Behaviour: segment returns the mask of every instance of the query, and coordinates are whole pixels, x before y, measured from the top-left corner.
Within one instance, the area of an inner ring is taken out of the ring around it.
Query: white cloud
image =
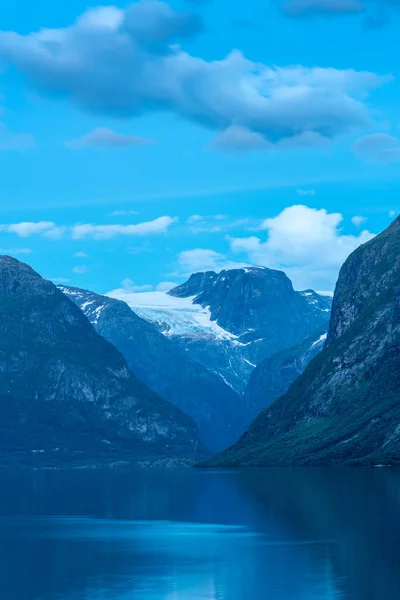
[[[149,139],[137,137],[129,135],[119,134],[110,129],[104,128],[98,128],[78,139],[69,141],[65,144],[67,147],[77,149],[93,148],[112,149],[125,148],[137,146],[150,145],[154,143],[154,141]]]
[[[265,241],[255,236],[244,238],[230,238],[231,250],[235,253],[241,253],[246,255],[251,263],[285,271],[298,289],[309,287],[324,289],[332,289],[340,267],[351,252],[361,244],[366,242],[372,238],[373,234],[365,229],[357,235],[348,235],[341,232],[340,225],[343,219],[342,215],[338,213],[329,213],[324,209],[315,209],[302,205],[294,205],[283,210],[277,217],[264,220],[262,227],[268,233]]]
[[[232,125],[223,131],[218,133],[209,146],[212,148],[234,153],[248,151],[270,151],[274,149],[274,145],[267,140],[262,134],[252,131],[248,128],[236,125]]]
[[[0,150],[22,150],[34,148],[36,144],[34,138],[31,134],[25,133],[14,133],[10,132],[6,126],[2,123],[0,123]]]
[[[65,235],[69,235],[74,239],[79,239],[90,238],[98,240],[103,239],[110,239],[119,236],[145,236],[145,235],[166,233],[171,225],[179,219],[166,216],[162,216],[151,221],[134,224],[124,225],[108,225],[80,224],[72,226],[57,225],[56,223],[48,221],[32,222],[23,222],[11,224],[0,224],[0,232],[14,233],[20,237],[25,238],[37,235],[51,239],[59,239]]]
[[[177,221],[177,218],[173,218],[168,216],[163,216],[150,221],[137,224],[125,225],[103,225],[83,224],[72,226],[72,238],[77,239],[89,238],[98,239],[110,239],[119,236],[142,236],[152,234],[166,233],[171,225]]]
[[[389,216],[390,218],[394,218],[396,216],[397,212],[398,211],[392,210],[389,211]]]
[[[354,145],[354,149],[357,156],[370,162],[387,163],[400,161],[400,139],[385,133],[375,133],[377,134],[368,135],[358,139]]]
[[[125,278],[121,283],[123,289],[130,292],[140,292],[151,291],[153,288],[153,286],[148,284],[142,285],[138,285],[132,280],[128,278]]]
[[[84,265],[80,266],[77,266],[73,267],[72,271],[76,274],[77,274],[81,275],[86,273],[87,271],[87,267]]]
[[[362,216],[355,216],[351,218],[352,222],[356,227],[360,227],[362,224],[366,222],[367,218]]]
[[[169,291],[178,285],[176,282],[164,281],[165,282],[161,282],[156,286],[156,290],[162,292],[167,292]]]
[[[74,256],[77,258],[87,258],[88,256],[88,254],[82,251],[79,251],[74,254]]]
[[[38,222],[23,222],[6,225],[7,224],[0,224],[0,231],[11,233],[14,233],[20,237],[25,238],[50,232],[51,231],[57,228],[56,224],[52,222],[48,221],[42,221]]]
[[[210,147],[232,153],[255,151],[275,151],[292,149],[319,148],[328,148],[331,142],[330,138],[323,135],[317,131],[306,130],[278,140],[273,144],[263,135],[257,132],[252,131],[247,128],[233,125],[223,131],[218,133],[210,145]]]
[[[369,92],[391,81],[393,77],[346,69],[294,66],[271,66],[246,59],[240,51],[235,50],[222,59],[208,61],[183,51],[179,45],[180,41],[201,31],[202,21],[194,15],[175,12],[168,4],[156,0],[135,2],[125,9],[98,7],[85,12],[69,27],[61,29],[44,29],[24,35],[11,31],[0,32],[0,60],[12,64],[31,84],[45,93],[62,95],[76,105],[97,114],[126,118],[157,110],[168,111],[221,132],[236,127],[266,138],[273,144],[284,141],[283,147],[293,143],[311,144],[359,129],[371,121],[374,114],[368,97]]]
[[[182,252],[178,255],[179,275],[182,276],[186,276],[195,272],[206,271],[214,271],[219,272],[226,269],[231,269],[240,268],[244,266],[248,266],[248,263],[238,262],[230,260],[224,255],[211,249],[205,249],[198,248]]]
[[[204,222],[205,218],[205,217],[196,214],[191,216],[187,219],[187,223],[190,225],[202,222]]]
[[[46,238],[53,239],[59,239],[63,238],[67,230],[68,229],[64,226],[55,226],[51,228],[50,228],[42,233],[42,236]]]
[[[120,292],[139,293],[151,291],[154,289],[154,286],[150,284],[136,284],[133,280],[129,278],[125,278],[121,283],[121,287],[119,290]],[[168,281],[164,281],[159,283],[156,287],[156,291],[166,292],[173,288],[177,286],[177,283]]]

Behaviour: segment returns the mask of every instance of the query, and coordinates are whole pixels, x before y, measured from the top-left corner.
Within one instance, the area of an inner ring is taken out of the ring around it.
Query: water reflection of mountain
[[[392,600],[400,598],[400,471],[392,469],[271,469],[264,471],[243,471],[240,476],[243,489],[250,493],[258,509],[257,523],[259,527],[273,519],[290,529],[293,535],[315,539],[331,539],[330,554],[336,580],[351,600]]]
[[[1,488],[8,491],[0,496],[0,600],[35,600],[203,600],[396,600],[400,597],[398,565],[400,522],[400,474],[392,470],[268,469],[236,472],[173,471],[105,472],[27,472],[0,475]]]

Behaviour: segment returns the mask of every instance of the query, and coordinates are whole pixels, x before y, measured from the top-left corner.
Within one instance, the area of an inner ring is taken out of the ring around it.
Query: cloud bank
[[[316,209],[301,205],[294,205],[283,210],[280,214],[273,218],[265,220],[262,225],[262,229],[266,232],[266,240],[256,236],[240,238],[229,238],[232,252],[245,255],[251,264],[260,265],[285,271],[292,280],[297,289],[307,288],[311,285],[318,289],[333,289],[339,269],[350,253],[360,245],[370,240],[375,235],[367,230],[363,230],[357,235],[351,235],[343,234],[340,227],[344,217],[338,213],[329,213],[324,209]]]
[[[141,0],[124,10],[114,7],[99,7],[86,11],[69,28],[45,29],[25,35],[10,31],[0,31],[0,59],[20,71],[34,87],[52,96],[67,98],[77,106],[94,113],[121,118],[128,118],[148,112],[164,110],[203,125],[221,134],[216,143],[227,147],[230,143],[234,148],[248,144],[252,146],[282,143],[284,148],[296,144],[319,145],[323,140],[356,130],[371,121],[368,94],[391,80],[391,76],[361,71],[299,66],[284,67],[270,66],[249,60],[237,49],[222,59],[208,61],[185,52],[178,44],[197,35],[204,28],[200,16],[176,12],[167,4],[157,0]]]
[[[36,222],[25,222],[10,224],[0,224],[0,232],[13,233],[22,238],[26,238],[38,235],[52,239],[56,239],[67,236],[77,240],[87,238],[97,240],[101,240],[110,239],[121,236],[142,236],[166,233],[168,229],[179,219],[168,216],[163,216],[150,221],[136,224],[120,225],[109,225],[79,224],[71,226],[60,226],[53,222],[46,221]]]

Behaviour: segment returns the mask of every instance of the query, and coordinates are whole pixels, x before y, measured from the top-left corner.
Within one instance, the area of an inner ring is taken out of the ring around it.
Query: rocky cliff
[[[244,398],[245,413],[248,424],[262,411],[268,407],[288,390],[290,386],[305,369],[311,360],[321,352],[324,346],[327,335],[326,330],[320,329],[295,345],[273,354],[262,362],[253,372],[247,386]]]
[[[241,413],[243,405],[242,399],[219,377],[196,362],[190,360],[186,352],[161,333],[155,325],[146,321],[133,312],[125,302],[80,289],[60,286],[61,290],[83,311],[98,333],[114,345],[124,356],[130,368],[141,381],[194,419],[198,425],[201,442],[214,451],[219,451],[236,441],[243,430],[243,419]]]
[[[0,457],[24,455],[43,455],[44,462],[50,455],[67,461],[88,456],[117,456],[122,453],[132,459],[143,457],[171,457],[196,455],[199,448],[195,424],[189,417],[151,391],[132,374],[121,354],[108,342],[98,335],[83,313],[53,284],[43,279],[27,265],[7,256],[0,256]]]
[[[296,292],[290,280],[283,272],[260,267],[252,267],[225,271],[218,274],[214,272],[198,273],[191,276],[187,282],[168,293],[174,297],[191,299],[194,306],[199,306],[208,311],[211,322],[215,323],[221,330],[229,333],[230,337],[219,337],[215,339],[198,335],[176,335],[175,339],[190,355],[210,369],[216,369],[238,392],[244,392],[248,380],[254,368],[270,355],[296,344],[319,328],[327,328],[329,321],[332,298],[322,296],[311,290]]]
[[[398,464],[400,460],[400,220],[396,219],[387,230],[355,251],[342,267],[334,296],[332,315],[325,348],[310,364],[285,395],[259,416],[237,444],[214,460],[212,464],[227,465],[255,464],[272,465]]]

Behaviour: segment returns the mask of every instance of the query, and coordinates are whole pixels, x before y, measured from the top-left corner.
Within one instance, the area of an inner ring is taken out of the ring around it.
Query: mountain
[[[295,380],[304,370],[310,361],[322,351],[327,336],[326,329],[321,329],[291,347],[281,350],[264,360],[252,373],[246,388],[244,402],[246,419],[248,424],[263,410],[267,408],[278,398],[284,394]]]
[[[281,271],[272,270],[264,267],[251,267],[224,271],[219,274],[211,272],[193,274],[186,283],[171,290],[168,294],[181,298],[193,298],[193,303],[209,309],[211,321],[215,321],[223,329],[247,341],[255,341],[262,333],[264,350],[267,355],[300,339],[329,320],[330,307],[329,299],[321,297],[313,291],[299,292],[295,291],[289,278]]]
[[[242,408],[242,400],[221,378],[197,363],[190,360],[186,352],[161,333],[155,325],[146,321],[133,312],[125,302],[79,289],[59,285],[60,290],[68,296],[84,313],[98,333],[114,345],[122,353],[134,374],[151,389],[192,417],[198,425],[200,438],[203,444],[215,452],[224,449],[236,441],[243,430],[243,418],[239,418]]]
[[[191,276],[188,281],[167,293],[155,292],[136,294],[117,289],[112,295],[126,301],[133,310],[143,318],[156,324],[160,331],[186,352],[191,359],[214,372],[237,392],[244,393],[247,382],[253,370],[260,362],[273,353],[297,343],[320,327],[328,327],[331,299],[310,290],[303,292],[295,291],[289,278],[282,272],[260,267],[251,267],[224,271],[219,274],[213,272],[197,273]]]
[[[221,328],[234,336],[234,344],[242,349],[242,353],[252,365],[257,365],[265,358],[278,350],[291,346],[329,322],[331,300],[312,291],[299,292],[294,290],[291,281],[283,272],[261,267],[246,268],[223,271],[219,274],[212,272],[193,274],[186,283],[171,290],[169,294],[175,297],[192,299],[192,303],[208,310],[211,322],[215,322]]]
[[[125,361],[117,349],[96,333],[93,327],[79,309],[53,284],[43,279],[27,265],[7,256],[0,256],[0,460],[59,462],[112,459],[123,456],[130,460],[157,458],[172,459],[197,455],[200,447],[194,422],[182,412],[152,392],[130,372]]]
[[[335,292],[331,319],[326,344],[323,351],[312,360],[302,375],[296,380],[287,393],[259,416],[237,444],[213,460],[214,465],[279,465],[400,464],[400,218],[381,234],[359,248],[350,256],[341,269]]]
[[[201,365],[214,374],[224,383],[229,386],[237,393],[243,393],[248,379],[255,365],[246,359],[244,344],[238,342],[237,337],[219,326],[216,322],[211,320],[208,308],[193,303],[191,298],[183,298],[175,297],[163,292],[134,293],[121,289],[110,293],[109,296],[123,300],[130,306],[135,313],[150,323],[154,324],[158,330],[193,361]]]

